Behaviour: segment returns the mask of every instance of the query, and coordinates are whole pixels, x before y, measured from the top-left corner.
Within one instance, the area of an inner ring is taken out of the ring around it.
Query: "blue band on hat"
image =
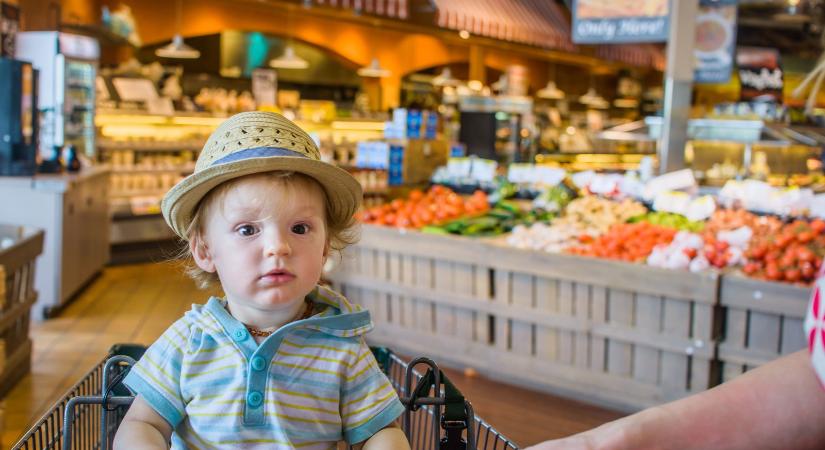
[[[257,147],[242,150],[230,154],[213,162],[210,166],[213,166],[226,163],[253,158],[279,156],[308,158],[308,156],[295,151],[282,148],[270,147]]]

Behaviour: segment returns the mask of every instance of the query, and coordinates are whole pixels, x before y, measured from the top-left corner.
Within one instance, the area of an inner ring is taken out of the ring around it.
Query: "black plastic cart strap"
[[[446,437],[441,439],[440,450],[467,450],[467,444],[462,435],[469,425],[464,396],[446,376],[442,371],[439,376],[444,387],[444,413],[441,418],[441,427],[446,431]],[[435,383],[435,376],[432,369],[428,369],[426,373],[419,381],[412,393],[411,402],[415,406],[415,399],[427,396]],[[440,393],[434,391],[434,396],[438,397]]]

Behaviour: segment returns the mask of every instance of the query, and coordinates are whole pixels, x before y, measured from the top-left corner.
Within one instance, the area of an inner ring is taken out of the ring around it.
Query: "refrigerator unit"
[[[5,58],[0,58],[0,92],[4,92],[7,101],[0,102],[0,176],[29,176],[34,175],[36,168],[36,161],[38,126],[38,115],[35,107],[37,100],[37,73],[28,62]]]
[[[68,145],[73,145],[78,153],[93,159],[96,153],[94,120],[95,114],[95,98],[96,76],[100,50],[98,41],[91,37],[51,31],[23,32],[17,35],[16,58],[25,61],[30,61],[39,72],[38,108],[40,115],[40,150],[42,158],[51,159],[54,150],[58,150]]]

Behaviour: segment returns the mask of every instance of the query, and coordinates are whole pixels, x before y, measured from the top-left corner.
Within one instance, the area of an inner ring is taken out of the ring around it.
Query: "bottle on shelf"
[[[62,172],[63,168],[60,158],[60,149],[58,146],[54,146],[46,157],[43,158],[38,167],[38,172],[43,173],[58,173]]]
[[[67,171],[70,172],[76,172],[80,171],[81,165],[80,160],[78,157],[76,149],[72,143],[63,148],[63,161]]]

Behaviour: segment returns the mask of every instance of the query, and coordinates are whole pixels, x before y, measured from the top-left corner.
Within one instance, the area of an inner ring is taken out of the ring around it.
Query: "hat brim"
[[[198,204],[209,191],[224,182],[247,175],[275,171],[287,171],[301,173],[313,178],[322,186],[326,194],[332,221],[339,223],[345,222],[357,212],[363,195],[361,186],[355,178],[346,171],[336,166],[312,159],[298,156],[294,157],[280,156],[252,158],[220,164],[204,169],[185,178],[172,188],[164,197],[161,203],[161,209],[165,220],[177,235],[184,239],[188,238],[186,233]]]

